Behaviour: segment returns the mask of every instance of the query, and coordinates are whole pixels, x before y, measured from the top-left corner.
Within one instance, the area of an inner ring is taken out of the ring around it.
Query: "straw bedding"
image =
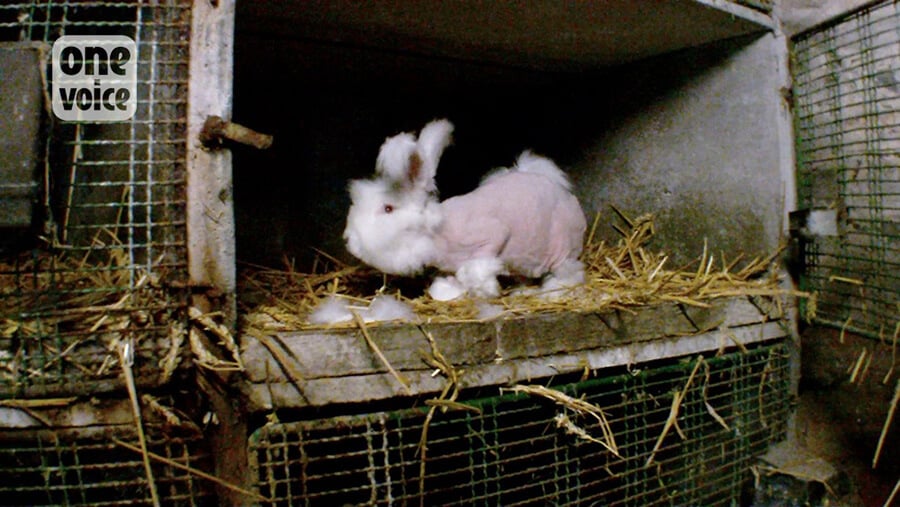
[[[587,269],[587,284],[572,290],[561,291],[549,297],[509,290],[489,304],[497,307],[500,318],[555,312],[597,312],[612,309],[624,309],[669,302],[704,307],[717,298],[737,296],[762,296],[805,295],[798,292],[786,291],[779,283],[776,266],[779,252],[750,260],[713,255],[705,244],[701,256],[689,265],[671,267],[667,254],[650,251],[649,245],[654,235],[654,223],[650,214],[634,219],[618,213],[625,225],[616,229],[623,235],[615,246],[593,241],[596,221],[589,234],[582,257]],[[345,265],[323,253],[313,273],[298,272],[290,266],[281,270],[247,265],[241,269],[239,285],[244,326],[270,332],[322,328],[307,321],[308,314],[326,297],[336,296],[365,307],[381,289],[410,304],[420,321],[433,323],[477,321],[485,303],[466,298],[460,301],[440,302],[421,294],[430,277],[424,276],[416,279],[385,277],[368,268]],[[330,327],[358,327],[354,321],[330,325]]]
[[[28,253],[0,261],[0,379],[10,380],[47,375],[49,370],[62,361],[78,369],[86,377],[104,377],[115,373],[118,368],[117,345],[128,337],[145,335],[134,331],[162,328],[175,349],[177,319],[172,316],[177,309],[172,304],[169,290],[161,286],[161,273],[152,273],[135,267],[126,247],[111,231],[101,231],[94,239],[93,248],[84,254],[71,251]],[[162,350],[165,359],[161,364],[163,378],[170,376],[177,365],[177,350]],[[40,365],[24,362],[24,356],[45,358]],[[166,348],[164,343],[136,344],[137,348],[152,346]]]

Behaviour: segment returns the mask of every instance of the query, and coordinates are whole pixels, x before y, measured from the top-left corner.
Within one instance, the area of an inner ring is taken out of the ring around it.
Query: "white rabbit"
[[[352,181],[350,185],[351,202],[344,237],[349,253],[387,274],[414,275],[430,265],[453,275],[436,279],[428,292],[433,298],[443,300],[454,299],[466,293],[479,297],[497,297],[500,291],[497,275],[514,274],[534,278],[544,277],[543,288],[549,290],[578,285],[584,281],[584,267],[579,260],[586,224],[583,212],[564,173],[549,159],[524,151],[513,168],[494,171],[474,191],[439,202],[437,198],[434,177],[443,150],[448,146],[453,127],[448,120],[435,120],[425,126],[417,139],[412,133],[403,133],[387,139],[376,158],[376,178]]]

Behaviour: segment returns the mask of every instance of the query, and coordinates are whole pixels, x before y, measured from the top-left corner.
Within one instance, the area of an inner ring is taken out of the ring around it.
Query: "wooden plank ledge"
[[[445,379],[437,375],[420,358],[430,350],[424,331],[431,333],[441,352],[455,368],[464,369],[463,387],[471,387],[507,384],[559,374],[631,364],[716,350],[741,344],[750,344],[784,337],[790,335],[783,316],[754,302],[754,298],[736,297],[713,301],[709,309],[675,304],[655,305],[636,309],[632,312],[619,310],[600,313],[565,313],[474,323],[375,326],[367,330],[394,369],[408,379],[413,395],[436,393],[444,387]],[[408,395],[405,389],[374,355],[358,329],[272,333],[285,349],[279,361],[291,360],[295,362],[285,368],[255,337],[244,335],[242,355],[248,380],[241,386],[251,411],[379,400]]]

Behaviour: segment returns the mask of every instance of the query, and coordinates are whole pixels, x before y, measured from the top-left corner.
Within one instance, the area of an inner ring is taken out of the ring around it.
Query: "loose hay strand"
[[[182,426],[186,423],[176,414],[174,410],[162,404],[159,399],[149,394],[145,394],[141,395],[141,400],[150,410],[163,418],[169,426]]]
[[[863,348],[854,366],[853,366],[851,375],[849,381],[850,385],[856,383],[858,377],[861,369],[863,365],[868,353],[868,349]]]
[[[221,486],[259,501],[268,502],[272,502],[273,500],[252,491],[247,490],[205,472],[151,452],[145,452],[141,448],[115,438],[112,438],[114,443],[129,450],[139,453],[161,463],[215,483]]]
[[[897,407],[900,402],[900,379],[897,379],[895,390],[883,425],[883,427],[877,445],[872,464],[873,469],[877,468],[877,467],[888,432],[894,418]]]
[[[583,415],[587,414],[592,416],[596,419],[603,434],[603,440],[596,441],[616,456],[621,458],[612,430],[605,414],[602,409],[585,401],[570,396],[557,390],[538,385],[522,385],[520,384],[504,390],[516,393],[523,393],[535,396],[543,397],[551,400],[559,405],[569,409],[578,414]]]
[[[180,304],[172,301],[160,273],[152,272],[143,264],[137,267],[127,254],[128,248],[117,235],[119,229],[99,228],[83,252],[59,243],[54,237],[46,238],[53,251],[31,251],[0,260],[0,315],[4,315],[2,334],[8,338],[16,337],[24,344],[34,343],[38,348],[33,351],[45,354],[47,358],[36,368],[17,368],[24,357],[18,355],[2,366],[14,375],[24,374],[30,377],[53,377],[56,382],[64,380],[55,378],[58,363],[63,362],[90,378],[108,375],[118,361],[115,347],[108,347],[106,355],[97,354],[96,344],[109,344],[125,338],[126,333],[135,338],[145,336],[144,330],[157,318],[176,320]],[[177,363],[163,366],[161,379],[164,383]],[[147,265],[161,266],[164,259],[162,255],[155,259],[148,259]]]
[[[682,390],[674,393],[669,415],[661,433],[658,438],[656,443],[651,453],[646,462],[646,466],[649,466],[653,461],[665,438],[672,427],[677,427],[677,417],[680,410],[681,403],[686,396],[689,389],[698,370],[705,362],[702,356],[698,356],[696,363]],[[679,428],[678,433],[684,438]]]
[[[483,411],[479,408],[464,403],[443,399],[429,399],[425,401],[426,405],[439,408],[446,410],[447,409],[467,411],[476,414],[481,415]]]
[[[197,308],[193,306],[189,308],[188,313],[193,322],[197,324],[217,338],[219,338],[219,343],[225,347],[231,355],[234,363],[240,371],[244,370],[238,346],[233,335],[227,327],[214,321],[211,317],[217,314],[205,314]]]
[[[160,507],[160,501],[151,465],[150,464],[146,439],[143,427],[140,404],[139,403],[132,368],[133,356],[133,344],[128,342],[118,344],[117,348],[132,407],[134,421],[143,459],[144,467],[152,502],[155,507]]]
[[[187,334],[188,334],[186,326],[182,323],[177,321],[170,321],[168,330],[169,348],[164,357],[159,362],[159,366],[161,370],[160,377],[160,384],[166,384],[172,377],[180,361],[180,354]]]
[[[884,503],[883,507],[890,507],[892,504],[898,493],[900,493],[900,478],[899,478],[889,496]]]
[[[248,330],[248,334],[258,340],[269,352],[285,373],[289,381],[295,388],[300,396],[304,401],[308,401],[305,393],[302,388],[304,382],[304,378],[298,367],[297,361],[292,357],[280,341],[275,337],[262,333],[252,328]]]
[[[456,402],[459,394],[459,380],[464,371],[455,369],[440,351],[431,333],[419,325],[420,330],[429,342],[431,351],[430,355],[423,354],[423,361],[444,375],[447,381],[438,398],[426,401],[426,405],[430,407],[424,420],[418,450],[420,458],[419,469],[419,481],[420,507],[424,507],[425,480],[427,467],[427,441],[430,424],[438,408],[445,411],[449,408],[458,408],[481,413],[480,409]]]
[[[896,366],[897,356],[897,351],[898,337],[900,337],[900,321],[898,321],[895,328],[892,340],[891,357],[891,363],[889,368],[882,380],[882,384],[886,385],[889,381],[894,371]]]
[[[369,347],[387,369],[392,376],[401,384],[408,395],[412,395],[412,393],[408,379],[407,379],[394,369],[394,368],[384,355],[369,333],[365,323],[356,311],[351,311],[354,320]]]

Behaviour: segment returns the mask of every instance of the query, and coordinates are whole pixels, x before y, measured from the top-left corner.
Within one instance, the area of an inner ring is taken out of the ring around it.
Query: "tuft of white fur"
[[[583,263],[576,259],[567,259],[559,264],[552,272],[545,277],[542,284],[542,291],[551,291],[573,287],[585,283],[585,269]]]
[[[380,148],[376,161],[376,173],[395,181],[405,181],[407,178],[410,159],[417,149],[416,137],[410,133],[402,133],[391,137],[387,138]]]
[[[476,304],[477,312],[477,319],[482,320],[489,320],[497,318],[504,313],[505,309],[503,306],[480,301]]]
[[[839,235],[837,214],[836,210],[823,209],[825,210],[811,210],[808,215],[806,225],[807,231],[810,236],[835,236]]]
[[[413,321],[417,318],[411,306],[390,295],[378,295],[367,308],[352,306],[348,300],[335,296],[331,296],[321,301],[310,314],[308,319],[311,324],[318,325],[328,325],[353,321],[353,311],[362,318],[364,322],[376,322],[400,320],[405,321]]]
[[[470,294],[477,297],[486,297],[491,298],[499,296],[500,288],[497,276],[504,271],[504,266],[500,258],[492,257],[486,258],[478,258],[466,261],[459,268],[456,273],[457,278]]]
[[[349,302],[341,298],[335,296],[331,296],[326,299],[322,300],[309,315],[308,319],[310,323],[318,325],[326,325],[339,323],[349,321],[353,319],[350,307]]]
[[[415,320],[416,316],[410,305],[401,301],[392,295],[380,295],[375,297],[364,314],[363,318],[365,322],[395,321],[396,320],[409,322]]]
[[[546,177],[554,183],[568,191],[572,191],[572,185],[565,173],[551,160],[545,157],[537,155],[528,149],[520,154],[512,170],[527,173],[538,174]]]
[[[453,300],[465,295],[466,291],[465,287],[452,275],[447,277],[437,277],[428,288],[427,292],[432,299],[439,301],[448,301]]]
[[[21,428],[32,427],[41,425],[40,421],[33,417],[23,410],[12,407],[0,407],[0,428]]]

